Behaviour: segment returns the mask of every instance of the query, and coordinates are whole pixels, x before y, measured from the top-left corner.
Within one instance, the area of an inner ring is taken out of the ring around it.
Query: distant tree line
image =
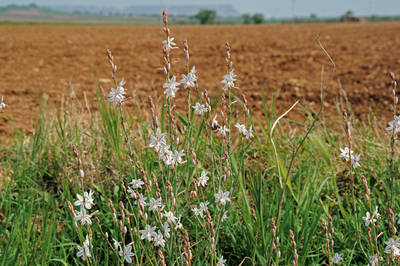
[[[243,24],[263,24],[265,21],[264,17],[262,13],[256,13],[252,15],[248,14],[243,14],[242,16],[242,20]]]

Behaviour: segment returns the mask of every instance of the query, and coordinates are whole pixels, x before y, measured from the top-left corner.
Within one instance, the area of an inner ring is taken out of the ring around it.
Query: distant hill
[[[167,6],[155,5],[139,5],[131,6],[120,9],[113,7],[99,7],[91,5],[79,5],[75,6],[55,5],[49,6],[51,9],[64,12],[71,13],[85,14],[108,15],[130,15],[147,16],[160,15],[164,8],[170,15],[179,16],[193,16],[198,13],[199,10],[204,9],[212,9],[217,11],[218,16],[225,17],[239,17],[240,13],[230,4],[226,4],[222,5],[171,5]]]
[[[31,4],[32,5],[23,6],[11,5],[0,7],[0,22],[5,23],[63,23],[86,24],[159,24],[161,20],[157,17],[145,16],[127,16],[123,15],[119,16],[107,16],[92,14],[67,13],[59,11],[46,7],[41,7]]]

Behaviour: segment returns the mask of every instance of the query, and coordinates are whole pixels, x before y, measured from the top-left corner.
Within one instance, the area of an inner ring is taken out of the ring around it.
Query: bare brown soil
[[[318,108],[321,79],[321,67],[324,66],[326,79],[330,70],[329,61],[316,42],[316,35],[320,37],[337,65],[335,81],[327,94],[327,113],[335,111],[334,103],[339,91],[338,78],[357,115],[365,119],[370,112],[379,105],[379,113],[389,119],[389,106],[391,97],[390,82],[387,74],[390,70],[400,75],[400,23],[365,23],[355,24],[253,26],[172,26],[172,33],[180,47],[183,39],[188,39],[191,52],[191,61],[198,70],[200,88],[207,88],[212,96],[222,88],[220,82],[225,71],[224,44],[228,40],[231,44],[234,67],[239,77],[239,85],[257,115],[261,113],[261,88],[265,88],[268,99],[273,91],[277,99],[277,106],[279,110],[289,107],[297,98],[310,107]],[[112,85],[109,76],[109,67],[105,55],[106,48],[110,48],[120,69],[117,76],[126,78],[128,92],[141,102],[149,95],[158,98],[163,97],[160,47],[164,36],[159,27],[149,26],[72,26],[6,25],[0,27],[0,94],[8,105],[6,112],[0,115],[0,136],[10,135],[17,129],[32,133],[38,115],[39,107],[44,95],[52,102],[59,103],[63,93],[69,93],[72,85],[78,97],[82,98],[85,92],[90,103],[95,103],[96,79],[107,91]],[[178,74],[183,72],[183,51],[179,49],[173,51],[174,62],[173,71]],[[184,93],[179,90],[178,97],[184,98]]]

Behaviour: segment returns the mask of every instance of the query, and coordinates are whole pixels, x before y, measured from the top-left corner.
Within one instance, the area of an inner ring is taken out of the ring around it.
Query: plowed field
[[[339,79],[357,115],[365,119],[371,110],[378,106],[380,115],[389,118],[389,106],[391,97],[390,82],[387,73],[392,71],[400,75],[400,23],[365,23],[361,24],[333,24],[258,26],[172,26],[172,33],[180,47],[184,39],[188,39],[191,52],[191,62],[198,70],[200,88],[207,88],[212,96],[217,94],[221,87],[220,82],[225,71],[224,44],[228,40],[231,44],[235,71],[238,75],[240,88],[245,94],[255,113],[261,114],[261,88],[265,89],[268,98],[273,91],[277,99],[277,108],[282,110],[299,98],[305,106],[317,108],[320,94],[321,67],[324,66],[326,80],[330,70],[329,61],[317,44],[316,37],[320,37],[337,66],[334,82],[328,92],[326,106],[328,114],[335,111],[335,102],[339,89]],[[5,114],[0,115],[0,136],[9,135],[17,129],[21,129],[25,132],[31,132],[38,116],[39,106],[44,95],[52,103],[60,103],[62,93],[69,93],[72,85],[78,98],[82,98],[85,92],[88,100],[94,104],[97,79],[107,91],[113,85],[109,79],[109,66],[105,56],[106,48],[112,49],[119,70],[118,77],[125,77],[129,93],[141,101],[148,95],[163,97],[160,47],[164,36],[159,27],[147,26],[101,26],[19,25],[7,26],[0,26],[0,94],[8,105]],[[173,73],[183,73],[183,51],[177,48],[173,53],[174,60]],[[184,98],[183,91],[178,91],[178,97]]]

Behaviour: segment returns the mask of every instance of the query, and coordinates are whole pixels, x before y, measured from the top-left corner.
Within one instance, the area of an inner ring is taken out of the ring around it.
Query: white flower
[[[223,221],[227,219],[227,211],[225,211],[222,216],[221,221]]]
[[[236,123],[235,126],[237,128],[239,132],[240,133],[244,135],[247,130],[244,124],[242,124]]]
[[[230,129],[228,128],[224,125],[219,127],[218,126],[217,132],[217,136],[221,135],[225,137],[226,136],[229,131],[230,133]]]
[[[167,134],[168,133],[162,133],[160,128],[157,128],[156,130],[156,134],[153,133],[151,137],[149,147],[151,147],[153,148],[158,152],[165,146],[167,145],[166,142],[165,138]]]
[[[352,164],[353,168],[356,168],[360,166],[359,162],[360,160],[360,155],[354,155],[354,158],[352,155]]]
[[[211,127],[214,129],[220,126],[219,125],[219,124],[217,120],[217,114],[216,114],[213,119],[212,122]]]
[[[163,206],[161,202],[161,198],[156,199],[152,198],[151,197],[149,204],[148,203],[149,209],[149,211],[158,211]]]
[[[118,250],[119,249],[121,249],[121,245],[116,239],[112,238],[113,242],[114,248]]]
[[[166,50],[170,50],[172,49],[179,48],[175,45],[177,44],[173,42],[174,40],[174,38],[172,37],[168,37],[168,39],[163,41],[162,42],[163,46]]]
[[[250,125],[249,129],[245,131],[247,132],[244,133],[244,135],[246,138],[247,139],[252,138],[253,136],[253,132],[252,125]]]
[[[195,216],[199,216],[203,217],[203,213],[202,213],[201,209],[197,209],[196,207],[191,210],[193,211]]]
[[[394,118],[394,120],[390,122],[388,122],[389,126],[385,129],[392,132],[394,129],[394,133],[399,133],[400,131],[400,115],[398,116],[395,115]]]
[[[124,261],[126,261],[128,263],[132,263],[132,257],[136,255],[132,252],[132,246],[124,246],[124,249],[119,251],[119,254],[122,258],[123,256]]]
[[[373,213],[373,217],[377,217],[375,218],[379,219],[381,215],[379,214],[378,210],[378,206],[376,206],[375,211]]]
[[[76,247],[78,248],[78,252],[76,254],[77,258],[82,257],[82,260],[85,261],[87,257],[91,257],[90,249],[90,245],[88,236],[86,236],[86,240],[83,242],[83,246],[82,247],[80,246]]]
[[[180,83],[183,84],[185,89],[188,87],[190,88],[194,88],[195,86],[195,82],[197,81],[196,70],[194,65],[192,69],[187,75],[182,74],[182,81],[181,79]]]
[[[209,202],[207,201],[203,202],[200,203],[200,208],[196,208],[196,207],[191,210],[194,212],[195,216],[201,216],[202,218],[204,217],[204,213],[207,209],[207,207],[209,204]]]
[[[391,254],[391,253],[396,251],[397,248],[397,251],[400,246],[399,240],[394,240],[393,238],[389,238],[389,240],[385,242],[386,246],[384,252],[387,254]]]
[[[214,195],[216,203],[218,204],[225,205],[228,201],[230,202],[231,201],[229,197],[230,192],[229,191],[223,192],[220,190],[219,193],[217,193]]]
[[[367,265],[370,266],[376,266],[380,264],[379,261],[383,261],[383,257],[380,257],[379,254],[374,254],[376,255],[370,256],[370,264]]]
[[[229,87],[234,87],[235,85],[234,83],[236,80],[237,75],[236,74],[235,75],[233,70],[229,71],[225,76],[224,74],[224,78],[221,82],[223,85],[224,83],[224,89],[225,89]]]
[[[194,113],[198,115],[202,115],[207,112],[208,112],[208,109],[203,105],[198,102],[193,106],[191,107],[194,109]]]
[[[171,157],[171,164],[173,165],[177,165],[182,163],[183,162],[182,158],[185,154],[184,150],[180,150],[182,151],[176,151],[172,152]]]
[[[155,246],[160,246],[164,247],[165,245],[165,241],[163,237],[163,236],[159,230],[157,235],[157,233],[156,233],[153,239],[154,245]]]
[[[194,65],[189,73],[191,76],[192,80],[197,81],[197,76],[196,75],[197,71],[195,66]]]
[[[354,155],[354,151],[348,149],[350,148],[346,147],[344,149],[340,148],[341,154],[340,152],[339,157],[345,160],[345,161],[349,161],[351,156],[351,159],[353,168],[356,168],[360,166],[359,162],[360,160],[360,155]]]
[[[162,227],[163,229],[164,235],[166,238],[170,238],[170,228],[168,222],[167,222],[165,223],[164,223]]]
[[[368,212],[367,211],[366,216],[362,218],[365,222],[365,226],[369,226],[371,224],[375,225],[376,219],[374,218],[380,218],[380,215],[378,211],[378,206],[376,206],[375,210],[372,215]]]
[[[175,230],[182,229],[183,229],[183,226],[181,222],[181,217],[180,215],[176,223]]]
[[[90,189],[89,192],[84,192],[84,196],[82,197],[81,195],[77,194],[77,196],[78,200],[73,204],[76,206],[83,206],[87,209],[91,209],[91,208],[94,204],[92,195],[93,193]]]
[[[332,263],[334,264],[338,264],[343,260],[342,256],[344,255],[337,253],[335,253],[332,259]]]
[[[207,185],[207,180],[208,182],[209,178],[207,175],[208,174],[207,171],[202,171],[202,172],[199,179],[198,184],[199,185],[200,185],[204,187]]]
[[[171,155],[172,157],[172,151],[171,153],[169,145],[165,145],[161,147],[161,148],[158,152],[159,159],[164,161],[164,163],[169,164],[171,164],[171,162],[168,163],[166,162],[172,160]]]
[[[176,93],[179,89],[177,86],[178,86],[181,84],[176,82],[176,78],[177,77],[173,76],[172,77],[170,80],[163,84],[163,88],[165,88],[165,90],[164,92],[168,99],[170,97],[174,98]]]
[[[175,224],[177,220],[177,219],[171,211],[164,211],[164,214],[163,212],[162,216],[167,218],[167,222],[171,224],[171,223]]]
[[[127,192],[131,197],[135,197],[136,199],[136,191],[130,187],[127,188]]]
[[[133,180],[129,183],[128,183],[131,187],[133,189],[137,189],[142,187],[143,184],[144,186],[144,182],[142,180],[138,179],[131,179]]]
[[[365,226],[368,227],[371,223],[374,224],[375,224],[376,220],[376,218],[375,220],[373,216],[370,216],[372,215],[368,212],[366,212],[366,216],[361,218],[365,221]]]
[[[247,139],[251,138],[252,136],[253,138],[253,130],[251,124],[248,130],[246,128],[244,124],[240,124],[238,123],[236,124],[235,125],[235,126],[238,130],[240,134],[243,134],[246,138]]]
[[[4,102],[3,96],[2,96],[0,104],[0,110],[2,110],[7,106]]]
[[[138,199],[140,203],[144,206],[146,206],[149,204],[146,202],[147,198],[148,197],[144,197],[142,193],[139,193],[139,199]],[[136,192],[132,191],[134,190],[132,190],[127,189],[129,190],[126,192],[130,193],[130,195],[136,199],[138,198]],[[136,202],[135,200],[135,204],[138,204],[137,200]]]
[[[125,89],[122,87],[125,85],[125,81],[123,79],[116,88],[112,88],[111,91],[108,96],[108,102],[110,102],[114,103],[114,106],[119,105],[117,104],[123,105],[123,102],[125,98]]]
[[[81,208],[80,212],[77,213],[74,219],[76,220],[74,221],[80,221],[80,222],[82,226],[86,224],[86,223],[90,225],[91,223],[92,225],[91,216],[86,213],[86,209],[82,207]]]
[[[156,234],[155,229],[157,228],[155,227],[151,227],[151,226],[147,224],[143,230],[139,230],[139,232],[141,235],[141,240],[146,239],[151,242]]]
[[[224,256],[221,256],[218,261],[216,266],[225,266],[226,261],[227,260],[222,257]]]
[[[400,248],[396,247],[393,247],[392,252],[393,260],[400,257]]]
[[[207,211],[208,207],[207,207],[209,204],[209,202],[207,201],[203,202],[200,202],[200,210],[203,212]]]

